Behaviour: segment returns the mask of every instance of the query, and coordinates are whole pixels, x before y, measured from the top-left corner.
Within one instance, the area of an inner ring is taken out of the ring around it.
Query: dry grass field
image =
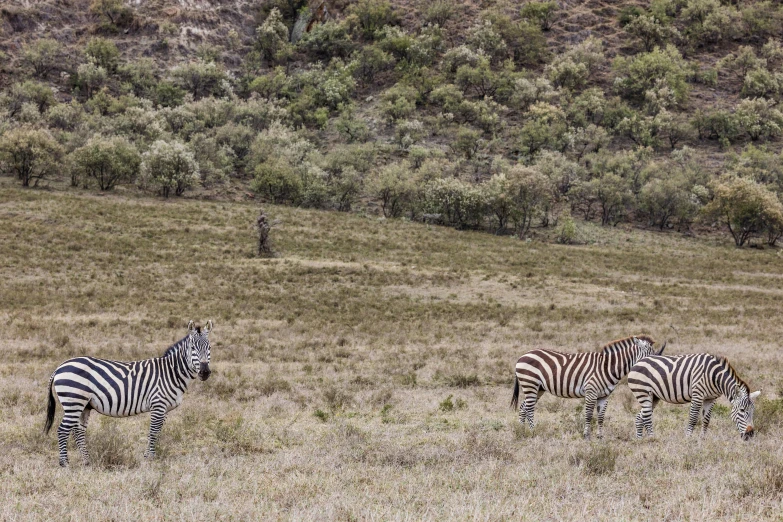
[[[254,204],[184,200],[172,201],[72,192],[18,190],[4,180],[0,186],[0,317],[3,361],[0,367],[0,519],[188,520],[781,520],[783,489],[783,359],[782,355],[783,257],[779,250],[736,250],[725,237],[698,238],[580,225],[584,246],[564,246],[356,215],[267,206],[269,215],[284,222],[273,234],[282,256],[270,260],[253,258]],[[534,433],[520,427],[510,405],[513,363],[522,352],[537,347],[589,351],[612,339],[643,332],[669,342],[668,353],[709,351],[727,355],[752,387],[764,389],[756,414],[757,437],[744,444],[729,418],[725,398],[716,407],[709,435],[685,439],[686,407],[663,405],[655,411],[656,438],[637,442],[633,437],[634,400],[624,383],[610,399],[604,440],[582,441],[580,421],[582,402],[543,396]],[[63,359],[80,354],[127,360],[157,356],[183,335],[190,319],[214,319],[211,380],[195,383],[163,429],[160,459],[143,461],[149,416],[117,420],[93,415],[88,435],[94,465],[85,468],[72,447],[70,470],[57,466],[56,436],[42,436],[49,374]]]

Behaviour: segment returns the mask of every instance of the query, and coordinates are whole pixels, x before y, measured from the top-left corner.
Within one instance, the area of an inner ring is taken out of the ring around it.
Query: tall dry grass
[[[0,519],[262,519],[697,520],[776,519],[781,513],[783,469],[780,334],[783,259],[777,250],[738,251],[722,241],[619,229],[584,228],[587,246],[567,246],[516,240],[362,216],[268,207],[269,214],[284,221],[275,238],[281,258],[254,258],[253,205],[210,201],[161,201],[128,197],[18,190],[0,181],[0,324],[4,325],[0,396]],[[520,354],[535,347],[590,351],[606,341],[640,331],[669,342],[669,353],[708,351],[728,355],[746,381],[765,390],[756,415],[758,436],[742,444],[723,401],[717,405],[708,436],[684,437],[688,408],[662,404],[655,412],[656,437],[641,442],[633,440],[635,405],[623,383],[609,402],[604,441],[581,441],[581,403],[545,395],[539,403],[535,432],[520,426],[509,408],[513,363]],[[194,383],[181,408],[171,414],[160,439],[161,457],[152,463],[142,460],[149,418],[110,419],[92,415],[87,437],[94,465],[84,468],[73,446],[70,470],[58,469],[55,436],[42,436],[47,378],[60,361],[77,354],[132,360],[158,355],[183,333],[189,319],[214,319],[212,379]]]

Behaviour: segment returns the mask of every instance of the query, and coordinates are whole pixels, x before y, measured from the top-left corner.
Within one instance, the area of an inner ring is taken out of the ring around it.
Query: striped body
[[[169,348],[162,357],[132,362],[120,362],[88,357],[77,357],[62,363],[53,373],[50,379],[50,390],[45,431],[49,431],[53,422],[56,405],[54,399],[55,394],[63,407],[63,418],[58,428],[58,438],[61,466],[68,466],[67,443],[71,432],[85,462],[89,461],[85,440],[85,433],[90,413],[94,410],[101,414],[114,417],[127,417],[147,412],[151,413],[150,431],[146,456],[153,457],[158,436],[168,412],[179,406],[189,385],[197,376],[205,381],[209,376],[210,347],[208,339],[209,329],[192,328],[192,321],[189,334]]]
[[[523,397],[519,411],[519,419],[522,424],[526,421],[532,430],[535,426],[534,413],[536,402],[545,391],[559,397],[574,398],[585,398],[585,418],[584,437],[589,438],[593,410],[597,404],[598,422],[598,437],[602,436],[603,421],[608,398],[619,382],[638,360],[652,353],[654,340],[645,336],[637,336],[614,341],[606,345],[599,352],[575,353],[562,353],[550,350],[539,349],[528,352],[517,360],[515,371],[516,379],[512,405],[517,406],[520,389]]]
[[[712,405],[723,394],[732,404],[731,416],[745,441],[754,434],[753,421],[754,400],[761,392],[750,393],[748,386],[738,375],[727,359],[709,354],[702,353],[676,356],[653,356],[640,360],[632,369],[628,376],[629,387],[642,408],[636,417],[636,432],[638,439],[643,436],[645,429],[650,436],[653,432],[652,423],[653,408],[661,400],[671,403],[680,404],[690,403],[691,405],[686,433],[691,434],[701,416],[702,420],[702,433],[706,432],[709,425]]]

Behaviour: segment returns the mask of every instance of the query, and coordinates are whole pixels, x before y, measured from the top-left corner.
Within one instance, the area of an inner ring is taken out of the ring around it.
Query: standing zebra
[[[519,420],[523,425],[526,418],[530,429],[535,428],[534,413],[536,402],[547,391],[559,397],[574,398],[585,397],[584,422],[584,438],[589,439],[593,410],[597,402],[598,438],[602,437],[604,415],[610,394],[637,361],[653,353],[654,340],[648,336],[634,336],[610,342],[597,352],[563,353],[550,350],[539,349],[528,352],[518,359],[515,370],[516,376],[511,404],[515,409],[519,401],[520,387],[524,398],[519,409]],[[665,347],[665,343],[657,353],[662,353]]]
[[[750,393],[749,387],[739,376],[726,358],[703,353],[674,356],[653,356],[639,361],[631,370],[628,377],[628,385],[642,408],[635,418],[637,438],[642,438],[645,427],[648,434],[652,436],[652,413],[659,400],[677,404],[691,403],[688,424],[686,434],[691,435],[703,411],[702,433],[706,433],[710,420],[712,406],[717,398],[724,395],[732,404],[731,417],[735,422],[743,440],[747,440],[754,435],[753,420],[754,402],[761,392],[757,391]]]
[[[168,348],[162,357],[132,362],[118,362],[88,357],[77,357],[62,363],[53,373],[49,382],[49,396],[46,422],[44,430],[48,434],[53,422],[56,406],[54,396],[55,392],[65,413],[57,431],[59,447],[59,464],[64,467],[68,465],[67,446],[69,435],[72,431],[78,449],[85,463],[90,463],[85,441],[85,433],[91,410],[113,417],[125,417],[151,411],[151,418],[148,444],[145,457],[154,457],[157,440],[167,413],[180,405],[189,384],[197,376],[203,381],[209,377],[210,345],[208,337],[212,329],[212,322],[208,321],[203,331],[191,321],[188,326],[188,335]]]

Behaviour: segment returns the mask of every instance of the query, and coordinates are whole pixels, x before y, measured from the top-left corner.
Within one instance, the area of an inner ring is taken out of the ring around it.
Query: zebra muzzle
[[[754,438],[753,437],[755,433],[754,428],[751,426],[747,426],[745,431],[742,435],[742,439],[745,441],[750,440],[748,439]]]
[[[204,381],[208,379],[211,374],[208,363],[201,363],[200,368],[198,375],[201,381]]]

